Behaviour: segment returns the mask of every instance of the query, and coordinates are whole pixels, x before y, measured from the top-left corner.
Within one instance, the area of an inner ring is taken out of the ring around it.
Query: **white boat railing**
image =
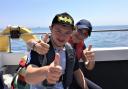
[[[124,60],[128,60],[128,47],[114,47],[110,48],[93,48],[93,49],[95,53],[95,60],[98,61],[116,61],[121,60],[119,61]]]
[[[91,32],[117,32],[124,31],[128,31],[128,29],[116,29],[112,30],[96,30]]]

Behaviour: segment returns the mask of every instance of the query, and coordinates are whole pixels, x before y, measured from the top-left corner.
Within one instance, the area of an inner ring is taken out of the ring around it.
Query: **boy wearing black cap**
[[[50,37],[46,37],[44,41],[45,42],[40,45],[43,45],[45,51],[43,55],[41,55],[34,51],[31,51],[28,64],[25,75],[26,82],[30,84],[32,84],[31,85],[30,89],[68,89],[72,81],[73,73],[78,80],[79,78],[79,82],[78,82],[82,89],[88,89],[88,88],[84,79],[84,77],[79,67],[78,61],[75,59],[75,55],[74,51],[71,46],[67,43],[73,31],[74,27],[74,21],[72,17],[67,13],[60,13],[62,14],[57,14],[54,18],[50,27],[51,32],[51,36]],[[44,43],[48,40],[46,39],[50,39],[48,43]]]

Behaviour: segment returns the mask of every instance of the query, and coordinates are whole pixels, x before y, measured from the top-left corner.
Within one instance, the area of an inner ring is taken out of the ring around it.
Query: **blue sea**
[[[95,26],[93,27],[93,31],[97,31],[101,30],[99,31],[106,30],[121,30],[126,29],[127,31],[118,31],[102,32],[92,32],[91,37],[90,37],[87,39],[85,41],[86,46],[88,47],[89,44],[92,44],[94,48],[99,48],[114,47],[128,47],[128,29],[128,25],[120,25],[116,26]],[[25,42],[21,39],[17,39],[15,40],[11,40],[11,47],[12,51],[26,51],[27,49]],[[32,33],[39,33],[44,32],[42,33],[49,32],[50,32],[49,28],[45,28],[37,27],[35,28],[30,28],[32,29]],[[41,35],[38,35],[38,38],[41,39]],[[1,29],[0,31],[2,31]]]

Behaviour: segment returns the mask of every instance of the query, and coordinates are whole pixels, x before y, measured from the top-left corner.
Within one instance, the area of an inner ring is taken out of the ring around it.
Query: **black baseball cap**
[[[54,19],[53,17],[52,25],[55,24],[62,24],[68,26],[70,26],[74,28],[74,21],[72,17],[71,18],[71,14],[70,16],[67,12],[63,12],[65,13],[62,13],[55,15]]]

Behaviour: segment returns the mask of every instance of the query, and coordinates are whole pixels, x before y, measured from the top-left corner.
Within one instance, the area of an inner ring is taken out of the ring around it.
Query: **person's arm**
[[[92,46],[93,45],[89,45],[89,48],[87,48],[83,50],[83,54],[82,58],[85,62],[85,65],[88,70],[92,70],[94,68],[95,64],[95,57],[94,59],[95,54],[93,50],[91,50]]]
[[[83,89],[89,89],[86,82],[83,74],[81,70],[79,69],[75,71],[74,74],[76,80],[79,86]]]
[[[31,84],[35,84],[39,82],[39,81],[43,81],[45,78],[46,77],[45,74],[47,74],[48,69],[47,65],[46,67],[41,67],[41,65],[39,57],[40,56],[37,52],[33,51],[31,51],[29,56],[27,64],[28,64],[28,65],[25,72],[25,79],[27,83]]]
[[[47,43],[48,38],[49,40],[49,35],[47,33],[44,38],[44,39],[38,41],[35,39],[31,39],[27,41],[27,44],[30,49],[36,51],[38,53],[43,55],[47,53],[49,49],[49,45]]]
[[[36,84],[40,82],[45,80],[47,76],[48,70],[48,66],[40,67],[38,67],[34,65],[29,65],[26,70],[25,77],[25,81],[30,84]]]
[[[79,66],[79,63],[77,57],[75,60],[74,72],[74,76],[79,86],[83,89],[88,89],[88,87],[83,74]]]
[[[56,54],[55,56],[55,60],[49,65],[41,67],[39,67],[38,61],[39,61],[37,55],[37,54],[35,51],[31,57],[37,58],[38,59],[32,59],[34,58],[31,59],[29,64],[26,70],[25,75],[25,79],[27,83],[32,84],[36,84],[45,80],[46,79],[47,80],[49,84],[55,84],[59,79],[62,73],[62,69],[60,65],[59,67],[60,59],[59,54]],[[37,61],[38,63],[34,63]],[[38,66],[38,67],[36,66],[37,64]],[[34,54],[35,52],[35,56]]]

